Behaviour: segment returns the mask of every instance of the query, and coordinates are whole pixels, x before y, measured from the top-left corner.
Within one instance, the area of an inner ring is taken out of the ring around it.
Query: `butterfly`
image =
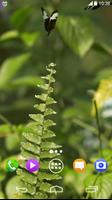
[[[56,22],[59,14],[57,10],[53,11],[51,15],[49,16],[45,9],[43,8],[41,8],[43,17],[45,30],[46,30],[48,34],[48,36],[55,27]]]

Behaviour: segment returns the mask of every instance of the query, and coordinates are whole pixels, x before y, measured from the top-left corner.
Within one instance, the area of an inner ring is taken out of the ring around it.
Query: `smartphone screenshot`
[[[83,0],[17,0],[0,0],[0,199],[112,199],[112,0],[97,1]]]

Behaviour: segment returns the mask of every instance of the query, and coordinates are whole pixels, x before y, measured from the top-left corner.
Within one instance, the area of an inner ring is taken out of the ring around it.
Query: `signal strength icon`
[[[98,1],[91,1],[85,9],[86,10],[90,9],[93,10],[97,9],[101,6]]]

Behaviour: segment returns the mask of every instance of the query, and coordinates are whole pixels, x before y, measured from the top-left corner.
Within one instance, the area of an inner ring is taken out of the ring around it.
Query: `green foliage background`
[[[112,12],[112,8],[99,9],[95,11],[85,11],[84,9],[90,1],[87,0],[32,0],[10,0],[7,7],[0,11],[0,120],[0,196],[2,198],[12,198],[13,188],[15,181],[12,174],[6,174],[5,162],[8,158],[19,155],[20,151],[20,145],[21,135],[30,119],[27,114],[34,113],[33,105],[37,102],[33,96],[38,93],[37,84],[42,84],[43,82],[40,77],[45,74],[45,66],[52,62],[56,63],[56,79],[54,99],[58,102],[55,109],[58,114],[54,118],[56,123],[55,132],[57,137],[55,139],[56,143],[63,146],[63,159],[65,166],[62,181],[59,182],[64,188],[64,193],[58,198],[69,198],[73,199],[78,198],[87,197],[85,193],[85,187],[92,184],[96,181],[97,185],[102,186],[98,194],[91,196],[91,198],[111,198],[112,194],[111,188],[112,184],[111,150],[112,144],[111,131],[112,133],[111,117],[108,119],[101,118],[102,125],[103,157],[109,160],[110,165],[109,172],[95,179],[98,175],[94,173],[93,164],[94,160],[99,157],[99,142],[98,138],[95,118],[92,114],[92,99],[88,92],[90,90],[96,90],[103,78],[111,81],[112,75],[112,70],[111,66],[112,60],[112,28],[111,24]],[[48,10],[59,9],[59,18],[55,30],[48,39],[43,27],[43,22],[40,7],[44,7]],[[71,167],[74,159],[82,157],[89,163],[87,167],[87,171],[84,175],[76,174]],[[111,93],[107,98],[112,97]]]

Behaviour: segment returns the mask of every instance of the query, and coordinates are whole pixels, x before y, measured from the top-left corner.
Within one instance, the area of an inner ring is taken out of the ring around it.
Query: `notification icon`
[[[86,161],[83,159],[76,159],[75,161],[74,159],[73,165],[73,169],[78,173],[84,173],[86,169]]]

